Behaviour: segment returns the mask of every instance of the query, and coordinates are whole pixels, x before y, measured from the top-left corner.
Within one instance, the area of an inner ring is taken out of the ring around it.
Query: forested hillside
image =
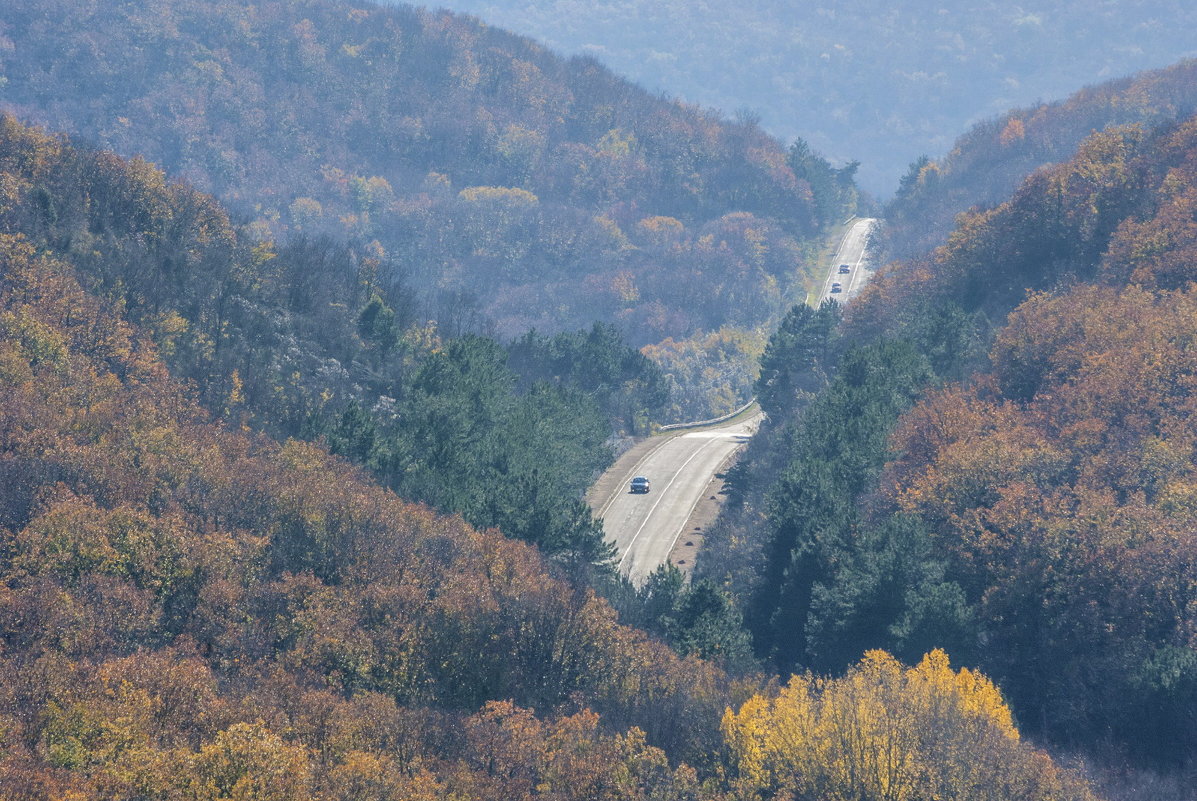
[[[1197,117],[1153,128],[1119,127],[1089,136],[1069,161],[1036,173],[997,209],[963,216],[945,246],[919,259],[893,265],[867,287],[837,329],[833,309],[792,311],[766,351],[760,387],[772,421],[733,476],[733,506],[698,570],[738,591],[759,652],[781,669],[843,670],[867,649],[883,647],[908,660],[936,646],[993,677],[1009,698],[1017,720],[1055,742],[1177,771],[1197,758],[1197,573],[1194,507],[1188,500],[1197,466],[1194,402],[1197,172]]]
[[[981,800],[1086,801],[1092,797],[1081,781],[1020,740],[1002,696],[984,676],[952,668],[940,651],[905,669],[885,653],[872,653],[836,681],[792,680],[784,691],[757,679],[732,680],[712,663],[687,657],[616,621],[613,610],[590,591],[564,583],[534,548],[400,499],[317,443],[274,440],[249,428],[278,426],[251,394],[271,385],[245,361],[244,319],[272,318],[301,350],[320,342],[295,333],[316,324],[306,309],[281,302],[270,271],[288,263],[282,255],[241,243],[217,202],[139,163],[84,149],[2,118],[0,124],[0,677],[0,788],[5,798],[289,801],[387,799],[765,799],[790,790],[803,799],[968,793]],[[502,372],[494,343],[468,336],[411,353],[421,404],[432,415],[447,405],[444,384],[464,385],[471,411],[488,410],[499,390],[478,388],[471,377]],[[564,338],[527,337],[506,356],[513,374],[547,394],[589,380],[576,354],[622,352],[602,327]],[[322,295],[320,326],[340,332],[351,354],[393,342],[384,299],[364,285],[356,309]],[[195,402],[222,387],[221,424]],[[805,785],[789,768],[823,754]],[[330,265],[353,260],[331,245],[319,251]],[[781,721],[795,739],[777,738],[771,721]],[[320,280],[349,280],[330,269]]]
[[[236,215],[248,217],[261,240],[286,241],[293,233],[377,244],[383,287],[401,282],[414,294],[420,319],[433,319],[451,335],[467,332],[514,338],[533,328],[548,334],[588,327],[597,320],[615,323],[635,346],[696,336],[728,326],[753,333],[804,293],[805,241],[855,202],[851,171],[838,172],[806,148],[789,151],[750,122],[731,122],[710,111],[669,102],[616,77],[592,59],[562,59],[534,42],[447,12],[321,0],[281,3],[264,0],[147,0],[104,6],[79,0],[34,0],[5,7],[0,45],[0,103],[23,118],[78,135],[123,155],[141,157],[223,200]]]
[[[862,186],[883,198],[891,193],[906,165],[920,155],[947,152],[955,136],[973,123],[1046,98],[1062,97],[1080,87],[1197,55],[1190,33],[1197,25],[1197,8],[1175,0],[1096,2],[1089,0],[1024,0],[1015,4],[990,0],[951,3],[922,0],[859,0],[849,3],[772,0],[712,0],[702,3],[662,0],[446,0],[445,7],[478,15],[488,22],[532,36],[566,52],[592,55],[638,83],[687,100],[732,111],[746,109],[760,116],[764,128],[788,140],[800,136],[840,164],[859,159]]]
[[[997,209],[963,215],[945,247],[883,271],[848,309],[793,307],[814,242],[856,202],[853,164],[837,170],[800,139],[786,150],[754,124],[653,97],[586,59],[562,60],[534,43],[450,13],[315,0],[31,1],[0,11],[0,161],[0,797],[52,801],[345,801],[499,799],[726,801],[1093,800],[1082,773],[1063,768],[1019,733],[1108,764],[1148,765],[1182,778],[1197,760],[1197,432],[1192,397],[1197,374],[1197,118],[1179,121],[1165,99],[1179,70],[1142,93],[1142,116],[1167,124],[1109,128],[1086,139],[1069,161],[1034,173]],[[762,354],[756,393],[770,421],[729,476],[729,513],[711,533],[694,584],[665,569],[639,589],[619,580],[581,491],[612,457],[613,435],[641,433],[662,416],[731,405],[749,390],[744,356]],[[27,127],[22,118],[52,122],[68,134]],[[1133,84],[1110,95],[1111,108],[1136,95]]]
[[[607,440],[613,430],[641,431],[664,404],[668,391],[661,373],[607,325],[549,338],[530,334],[509,347],[473,334],[450,338],[413,319],[407,288],[380,281],[386,258],[371,246],[353,249],[324,240],[296,238],[281,247],[246,236],[216,202],[139,161],[128,162],[25,128],[10,117],[0,117],[0,173],[5,189],[0,230],[73,260],[86,284],[115,303],[152,337],[176,376],[192,381],[204,406],[236,426],[264,431],[278,438],[324,439],[335,452],[352,458],[401,495],[530,542],[580,576],[606,562],[601,529],[580,498],[593,476],[611,461]]]
[[[1140,124],[1151,126],[1180,120],[1197,111],[1197,61],[1185,61],[1173,66],[1086,88],[1061,101],[1013,110],[978,124],[959,137],[948,154],[934,160],[924,157],[912,164],[898,187],[897,195],[888,205],[882,246],[890,258],[912,258],[942,244],[953,227],[956,215],[974,206],[989,208],[1006,200],[1030,173],[1041,166],[1068,160],[1086,137],[1113,125]]]
[[[632,786],[687,784],[636,731],[618,736],[597,728],[593,708],[616,730],[638,725],[654,743],[690,760],[714,749],[728,686],[713,667],[679,658],[631,630],[617,628],[606,604],[551,579],[533,549],[402,502],[318,447],[228,431],[210,423],[169,378],[147,339],[121,319],[118,308],[82,293],[68,264],[37,255],[23,239],[6,234],[0,242],[0,400],[2,414],[2,659],[0,781],[8,797],[151,798],[354,798],[357,787],[373,787],[378,798],[500,792],[487,783],[516,782],[543,759],[552,784],[577,793],[625,769]],[[545,712],[543,724],[512,703],[482,704],[506,700]],[[517,747],[524,737],[543,744],[542,755]],[[490,758],[514,760],[505,779]],[[449,733],[461,726],[471,733],[465,742]],[[509,751],[495,740],[516,737]]]

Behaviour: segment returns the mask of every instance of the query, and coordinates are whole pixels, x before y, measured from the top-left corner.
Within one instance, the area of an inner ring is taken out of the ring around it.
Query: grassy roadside
[[[804,301],[805,305],[812,306],[814,301],[819,295],[817,289],[821,287],[826,277],[826,266],[832,262],[841,242],[854,223],[860,219],[860,215],[855,214],[830,229],[824,239],[821,246],[807,263],[811,266],[803,277],[803,286],[807,289]]]

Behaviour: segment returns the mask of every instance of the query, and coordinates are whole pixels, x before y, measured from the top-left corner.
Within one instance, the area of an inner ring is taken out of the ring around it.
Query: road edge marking
[[[658,498],[649,510],[640,526],[629,542],[617,566],[617,570],[622,571],[624,567],[624,563],[642,532],[647,525],[654,511],[664,499],[667,491],[681,474],[685,467],[714,442],[718,442],[718,438],[711,438],[706,442],[702,444],[689,458],[680,465],[675,473],[663,490],[661,490]],[[705,490],[705,483],[702,488]]]

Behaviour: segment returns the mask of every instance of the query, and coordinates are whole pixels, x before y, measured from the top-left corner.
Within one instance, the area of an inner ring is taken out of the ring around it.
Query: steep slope
[[[728,122],[711,112],[663,100],[617,78],[590,59],[561,59],[535,43],[450,13],[320,0],[286,3],[257,0],[145,0],[104,7],[80,0],[37,0],[5,10],[1,99],[21,117],[84,137],[118,153],[142,156],[254,219],[263,239],[297,231],[378,242],[391,261],[383,283],[402,280],[419,293],[422,311],[455,334],[463,329],[514,337],[533,327],[548,333],[588,326],[596,319],[618,322],[638,345],[730,325],[751,328],[769,319],[801,281],[801,239],[818,230],[822,208],[797,160],[754,125]],[[830,206],[839,212],[841,187],[832,185]]]
[[[203,236],[178,253],[170,236],[140,227],[205,198],[182,186],[171,187],[156,215],[146,215],[136,190],[153,188],[157,172],[79,149],[3,120],[4,222],[41,220],[66,197],[64,174],[85,177],[90,198],[128,201],[110,220],[130,227],[74,231],[90,245],[52,255],[21,234],[0,233],[0,677],[0,786],[6,796],[30,800],[126,798],[220,800],[547,798],[583,801],[678,798],[723,801],[774,795],[774,782],[751,761],[752,716],[775,694],[752,681],[733,682],[709,663],[677,654],[616,621],[607,603],[556,580],[535,549],[401,500],[316,444],[284,442],[214,422],[167,371],[150,332],[126,320],[127,296],[97,297],[79,282],[105,288],[89,259],[104,265],[106,251],[144,255],[145,240],[204,264]],[[865,773],[877,753],[901,753],[912,792],[961,792],[982,777],[1004,776],[1031,801],[1089,801],[1085,786],[1019,739],[1001,697],[982,676],[950,669],[940,653],[910,671],[875,653],[852,674],[846,688],[865,682],[856,702],[895,714],[895,697],[921,700],[919,715],[882,730],[864,721],[842,731],[868,748],[838,751],[853,773]],[[147,274],[162,310],[171,308],[171,287],[203,290],[208,278]],[[199,228],[222,242],[219,205],[210,204]],[[859,795],[847,778],[828,775],[823,783],[838,795]],[[827,685],[825,708],[845,709],[840,685]],[[799,756],[770,740],[771,760]],[[725,713],[732,703],[746,701],[738,720]]]
[[[1014,110],[977,124],[959,138],[946,156],[932,161],[924,158],[914,163],[902,181],[896,197],[886,208],[887,225],[883,242],[893,258],[913,258],[943,243],[952,228],[955,215],[975,206],[992,207],[1006,200],[1030,173],[1041,166],[1068,160],[1082,141],[1092,133],[1116,125],[1140,123],[1152,126],[1182,119],[1197,110],[1197,61],[1183,61],[1176,65],[1085,88],[1064,100]]]
[[[865,648],[884,647],[908,658],[937,645],[996,678],[1023,723],[1067,746],[1118,747],[1135,758],[1176,768],[1194,759],[1197,576],[1192,508],[1184,499],[1197,465],[1193,425],[1193,227],[1197,118],[1153,128],[1119,127],[1091,135],[1069,161],[1032,174],[1011,199],[992,210],[963,215],[946,246],[923,258],[893,265],[866,288],[837,331],[823,312],[795,311],[771,344],[762,381],[776,414],[733,479],[737,504],[700,571],[739,588],[759,650],[786,671],[803,665],[826,671],[852,663]]]
[[[688,2],[681,0],[447,0],[446,8],[477,14],[490,23],[535,37],[565,52],[592,55],[644,85],[684,99],[733,111],[746,108],[759,115],[765,128],[788,140],[801,136],[837,161],[861,160],[860,174],[864,187],[881,197],[891,193],[906,164],[921,154],[945,153],[955,135],[975,122],[1047,98],[1060,97],[1082,85],[1164,65],[1195,54],[1189,32],[1197,22],[1193,7],[1173,0],[1095,3],[1084,0],[1030,0],[1013,4],[989,0],[949,3],[922,0],[801,3],[767,0]]]
[[[166,796],[196,782],[195,797],[225,797],[245,773],[273,788],[271,798],[301,797],[316,783],[336,790],[353,781],[429,781],[416,755],[453,756],[441,738],[449,726],[520,726],[520,711],[499,706],[470,724],[464,718],[492,698],[564,713],[593,706],[616,728],[637,725],[678,756],[710,753],[725,697],[719,673],[617,626],[607,605],[552,579],[533,549],[400,501],[318,447],[293,441],[284,445],[214,426],[167,375],[154,350],[114,309],[79,290],[68,264],[37,256],[19,237],[0,237],[0,475],[2,674],[11,678],[0,691],[6,742],[1,762],[5,787],[78,786],[85,797]],[[630,759],[669,782],[669,771],[636,734],[620,748],[584,715],[561,724],[569,742],[610,741],[610,760]]]
[[[84,281],[152,335],[175,375],[194,382],[205,407],[237,425],[265,431],[277,437],[324,438],[335,451],[356,460],[398,493],[539,545],[543,552],[582,572],[605,561],[601,530],[580,499],[592,474],[610,462],[610,431],[642,425],[664,399],[663,379],[653,366],[607,326],[550,338],[530,334],[510,349],[477,335],[450,338],[412,320],[410,294],[401,286],[383,286],[378,278],[384,260],[373,247],[353,249],[322,241],[298,239],[283,247],[253,242],[214,200],[138,161],[128,162],[27,128],[8,117],[0,117],[0,171],[5,189],[0,231],[20,235],[38,248],[72,259]]]

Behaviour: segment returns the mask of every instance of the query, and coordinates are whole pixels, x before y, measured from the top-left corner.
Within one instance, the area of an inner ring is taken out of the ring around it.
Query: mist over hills
[[[956,215],[973,207],[992,207],[1004,201],[1028,175],[1041,166],[1069,160],[1079,145],[1093,132],[1120,125],[1141,125],[1149,127],[1182,119],[1197,110],[1197,60],[1186,60],[1165,68],[1144,72],[1080,90],[1061,100],[1013,110],[976,125],[961,135],[948,153],[935,159],[921,159],[912,165],[900,182],[897,196],[887,205],[884,247],[888,258],[915,258],[943,243],[952,229]]]
[[[961,205],[997,204],[958,216],[946,246],[888,267],[848,307],[796,304],[821,240],[856,202],[853,168],[837,169],[802,142],[788,149],[752,122],[654,97],[588,58],[561,59],[534,42],[451,13],[312,0],[33,0],[0,14],[0,99],[14,114],[0,114],[0,677],[0,750],[0,796],[34,800],[449,801],[730,801],[963,798],[979,801],[1094,801],[1093,776],[1150,767],[1168,780],[1111,798],[1190,799],[1197,739],[1197,119],[1190,117],[1190,64],[1115,83],[974,128],[947,158],[909,171],[894,217],[941,233]],[[697,370],[696,395],[734,397],[734,382],[696,352],[730,350],[755,373],[753,336],[764,351],[755,390],[769,419],[728,475],[728,513],[709,534],[693,582],[665,567],[638,588],[620,580],[581,490],[611,458],[612,432],[643,433],[669,403],[668,358]],[[1056,762],[1042,744],[1093,760]]]
[[[702,3],[553,0],[446,0],[442,5],[534,37],[565,53],[586,53],[645,86],[686,100],[732,111],[746,107],[759,116],[766,129],[786,140],[801,136],[834,161],[861,160],[861,186],[883,197],[893,191],[905,166],[919,156],[946,153],[956,135],[974,122],[1136,71],[1163,66],[1196,53],[1191,33],[1197,26],[1197,7],[1177,0],[1111,2],[1036,0],[1014,4],[985,0],[962,3],[924,0],[796,3],[777,0]]]
[[[732,121],[713,111],[663,99],[613,74],[592,58],[560,58],[535,41],[444,11],[315,0],[278,4],[263,0],[139,0],[110,7],[78,0],[35,0],[5,8],[0,43],[0,107],[51,130],[68,132],[125,156],[140,156],[224,202],[264,242],[300,236],[366,243],[380,263],[380,284],[414,299],[414,314],[453,336],[471,331],[510,340],[531,329],[550,334],[588,327],[595,319],[612,323],[636,346],[667,342],[679,384],[709,368],[703,390],[682,389],[672,415],[713,416],[731,408],[709,408],[706,397],[746,401],[756,356],[771,323],[808,288],[810,242],[856,204],[853,170],[838,170],[809,148],[788,149],[750,121]]]
[[[81,1],[36,0],[5,10],[1,48],[2,105],[33,122],[80,136],[127,156],[140,155],[252,219],[264,239],[299,233],[378,242],[400,269],[392,278],[417,290],[442,324],[455,320],[513,337],[532,327],[551,333],[610,319],[643,344],[731,325],[751,328],[781,312],[787,292],[799,282],[800,240],[817,232],[842,207],[837,189],[792,160],[782,145],[754,125],[727,121],[714,112],[661,100],[588,59],[561,59],[537,43],[447,12],[316,0],[284,4],[230,0],[148,0],[103,7]]]

